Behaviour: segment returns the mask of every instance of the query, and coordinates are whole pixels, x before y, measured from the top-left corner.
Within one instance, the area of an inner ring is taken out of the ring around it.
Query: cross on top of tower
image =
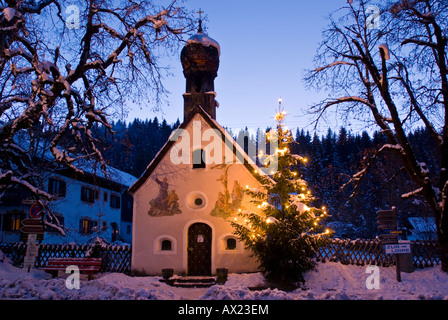
[[[198,12],[197,12],[199,15],[199,20],[202,20],[202,13],[204,13],[204,10],[203,12],[200,8]]]
[[[197,13],[199,14],[199,27],[198,32],[203,32],[202,25],[202,14],[205,12],[200,9],[199,10]]]

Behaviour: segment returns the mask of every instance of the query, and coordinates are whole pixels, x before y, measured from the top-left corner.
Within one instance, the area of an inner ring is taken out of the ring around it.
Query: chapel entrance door
[[[207,224],[201,223],[195,223],[190,226],[188,230],[188,245],[187,249],[188,271],[188,275],[193,276],[207,276],[211,275],[211,254],[212,234],[212,230]]]

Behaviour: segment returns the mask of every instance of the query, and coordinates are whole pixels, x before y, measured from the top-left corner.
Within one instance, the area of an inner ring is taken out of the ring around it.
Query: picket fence
[[[41,268],[46,266],[49,258],[54,257],[68,258],[69,257],[102,257],[102,272],[116,272],[129,274],[131,270],[131,247],[128,245],[103,245],[99,246],[91,245],[61,244],[41,244],[39,248],[39,253],[35,263],[35,268]],[[395,264],[394,256],[385,254],[382,243],[378,240],[363,240],[359,239],[355,240],[345,239],[329,239],[324,247],[321,247],[317,254],[316,259],[321,262],[331,261],[344,264],[359,265],[375,265],[387,267]],[[411,241],[412,247],[414,268],[422,268],[435,266],[440,264],[439,248],[436,241]],[[16,266],[22,266],[26,250],[26,244],[22,242],[18,243],[0,244],[0,250],[11,259]]]

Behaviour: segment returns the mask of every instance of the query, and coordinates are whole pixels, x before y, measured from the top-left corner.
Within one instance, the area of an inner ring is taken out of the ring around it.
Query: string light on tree
[[[315,267],[314,257],[317,250],[331,234],[331,230],[322,226],[323,221],[327,215],[325,207],[317,208],[311,205],[313,198],[306,182],[301,178],[299,172],[290,170],[299,162],[306,163],[308,159],[291,153],[289,147],[293,140],[292,132],[286,128],[283,123],[287,113],[282,108],[282,101],[279,97],[279,108],[274,117],[277,122],[276,130],[270,132],[269,139],[277,139],[278,145],[275,154],[278,167],[276,172],[271,172],[271,176],[255,174],[264,188],[255,190],[247,186],[244,192],[250,196],[257,211],[246,210],[239,212],[239,218],[245,223],[232,222],[235,233],[254,254],[260,263],[260,267],[268,280],[276,284],[296,284],[304,281],[302,273]]]

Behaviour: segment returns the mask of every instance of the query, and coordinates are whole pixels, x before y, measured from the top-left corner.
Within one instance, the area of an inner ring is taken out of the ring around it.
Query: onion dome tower
[[[183,72],[186,79],[186,93],[183,95],[184,99],[184,120],[195,106],[201,106],[211,117],[216,120],[216,109],[219,105],[215,99],[216,95],[214,88],[214,80],[217,76],[219,65],[220,48],[219,44],[205,33],[202,28],[202,21],[200,16],[199,21],[199,28],[197,33],[188,39],[184,47],[181,52],[181,60],[183,68]]]

